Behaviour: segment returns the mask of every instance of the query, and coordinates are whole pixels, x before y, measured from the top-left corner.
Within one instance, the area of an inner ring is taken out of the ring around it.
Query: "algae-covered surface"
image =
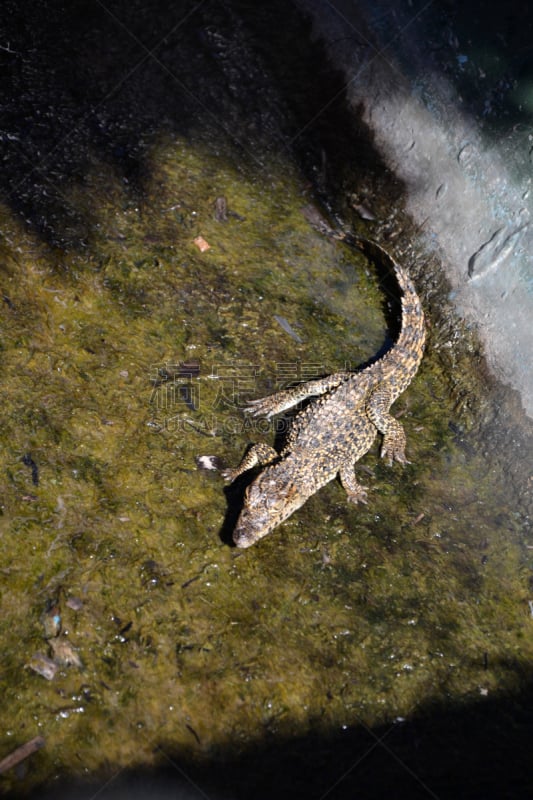
[[[345,730],[388,730],[436,707],[467,709],[523,690],[533,656],[530,598],[531,548],[524,511],[506,477],[506,465],[484,441],[482,381],[470,376],[479,363],[439,319],[431,270],[407,251],[395,250],[411,268],[430,316],[428,349],[418,375],[395,407],[407,430],[409,465],[387,468],[375,447],[356,468],[369,490],[368,506],[347,505],[341,485],[332,482],[275,532],[245,552],[229,546],[224,523],[231,514],[220,470],[237,463],[249,441],[275,441],[273,425],[247,421],[241,405],[280,387],[369,360],[387,343],[386,299],[374,266],[339,242],[327,240],[309,226],[300,208],[316,199],[312,184],[288,148],[261,152],[217,136],[188,134],[151,127],[142,144],[143,180],[134,184],[97,152],[86,151],[83,180],[63,182],[59,193],[85,231],[78,244],[52,242],[5,201],[0,211],[2,314],[1,587],[0,758],[38,734],[45,746],[20,768],[0,776],[2,792],[24,792],[62,776],[110,776],[121,768],[159,765],[171,756],[197,765],[238,758],[276,741],[331,736]],[[68,221],[58,222],[54,232],[69,240]],[[380,224],[360,223],[362,230],[380,236]]]
[[[371,725],[409,716],[429,700],[486,696],[516,685],[515,665],[533,656],[527,600],[528,553],[498,475],[483,458],[457,447],[448,428],[454,415],[430,343],[420,374],[398,404],[409,436],[410,466],[386,469],[372,451],[359,470],[371,487],[368,507],[348,507],[340,486],[332,484],[271,536],[245,553],[229,547],[219,536],[227,506],[219,473],[198,468],[197,457],[209,455],[234,465],[250,438],[272,441],[272,433],[245,426],[239,404],[280,384],[370,358],[384,341],[379,288],[369,266],[308,228],[299,208],[306,197],[300,179],[282,162],[251,171],[183,140],[169,139],[152,144],[153,182],[140,206],[134,208],[116,183],[96,174],[88,191],[102,197],[86,255],[53,255],[3,213],[3,292],[6,297],[2,366],[3,449],[2,458],[2,641],[3,751],[38,732],[48,741],[32,779],[64,767],[75,771],[151,762],[155,742],[206,756],[265,737],[363,723]],[[59,607],[62,637],[75,647],[83,666],[63,666],[49,682],[30,667],[37,653],[50,654],[43,617],[51,605]],[[238,217],[216,221],[212,200],[221,191]],[[275,315],[286,317],[303,342],[297,344],[275,320]],[[193,242],[199,234],[212,246],[202,254]],[[164,381],[173,364],[186,366]]]

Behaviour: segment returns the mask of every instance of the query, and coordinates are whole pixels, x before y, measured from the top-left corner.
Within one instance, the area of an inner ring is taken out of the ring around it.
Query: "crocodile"
[[[402,424],[388,412],[390,407],[411,382],[421,362],[425,343],[425,323],[421,303],[407,271],[378,243],[349,234],[337,234],[329,229],[324,231],[363,251],[368,257],[394,273],[401,292],[401,328],[395,343],[384,355],[360,370],[340,371],[323,378],[308,381],[266,397],[251,401],[244,410],[254,416],[269,418],[309,401],[295,416],[283,447],[280,452],[264,442],[250,446],[236,469],[225,471],[225,478],[231,482],[250,469],[258,466],[265,467],[246,488],[242,507],[233,534],[234,544],[240,548],[247,548],[268,534],[297,510],[315,493],[338,475],[350,503],[367,503],[367,488],[355,479],[354,464],[368,452],[379,432],[383,437],[380,454],[391,466],[394,461],[404,464],[408,463],[405,453],[406,437]]]

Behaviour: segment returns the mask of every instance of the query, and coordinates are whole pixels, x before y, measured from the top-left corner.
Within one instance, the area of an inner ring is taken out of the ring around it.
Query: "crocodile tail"
[[[401,382],[404,388],[415,374],[422,357],[425,341],[425,328],[424,315],[420,301],[413,283],[406,269],[399,264],[383,247],[376,242],[358,237],[353,237],[353,244],[361,250],[373,260],[378,261],[394,273],[402,293],[401,302],[401,327],[399,335],[394,345],[379,361],[380,369],[389,372],[396,369],[398,364],[402,365],[403,380]]]
[[[425,324],[423,311],[417,292],[407,271],[377,242],[346,232],[337,232],[324,223],[322,231],[334,238],[342,240],[352,247],[360,250],[372,260],[380,263],[394,273],[402,294],[401,301],[401,329],[395,345],[371,368],[376,372],[380,372],[382,378],[395,372],[399,372],[400,378],[396,383],[398,389],[394,393],[397,397],[408,384],[418,369],[424,351],[425,337]]]
[[[407,296],[411,296],[417,301],[419,306],[417,293],[407,271],[392,257],[388,251],[375,241],[346,234],[344,238],[346,242],[350,244],[365,253],[368,257],[385,265],[396,277],[403,294]]]

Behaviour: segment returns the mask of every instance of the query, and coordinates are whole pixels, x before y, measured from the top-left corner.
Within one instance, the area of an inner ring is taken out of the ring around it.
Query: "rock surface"
[[[530,223],[532,134],[528,132],[529,84],[515,53],[520,51],[521,37],[531,30],[531,20],[521,12],[519,25],[511,22],[519,18],[510,4],[506,28],[500,22],[501,10],[472,3],[464,21],[459,3],[451,2],[445,13],[425,3],[400,4],[394,2],[325,4],[317,0],[298,0],[298,5],[312,17],[316,33],[324,40],[334,63],[345,71],[348,101],[361,112],[385,161],[405,186],[408,211],[422,232],[422,245],[439,255],[452,288],[451,296],[459,313],[479,330],[489,365],[496,377],[519,391],[526,414],[533,418],[533,372],[529,355],[533,350],[533,266],[530,253],[533,235]]]

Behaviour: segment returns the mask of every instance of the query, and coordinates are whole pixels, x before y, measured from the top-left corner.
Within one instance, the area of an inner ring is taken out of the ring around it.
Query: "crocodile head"
[[[247,548],[268,534],[302,505],[313,492],[310,488],[308,493],[305,486],[295,484],[280,468],[280,464],[267,469],[256,478],[247,488],[244,497],[244,503],[233,534],[233,541],[238,548]]]

